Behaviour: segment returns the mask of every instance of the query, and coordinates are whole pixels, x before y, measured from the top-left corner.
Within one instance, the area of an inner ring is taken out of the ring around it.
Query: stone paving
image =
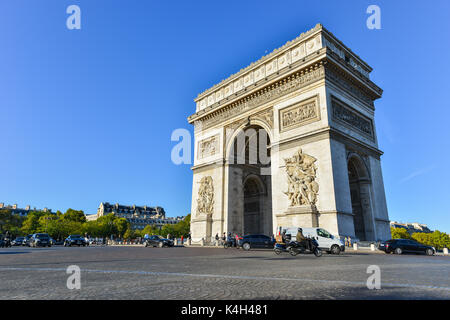
[[[188,247],[162,248],[124,247],[110,247],[66,248],[62,247],[38,248],[14,247],[0,250],[0,299],[450,299],[450,257],[446,256],[398,255],[375,254],[368,252],[347,252],[338,256],[325,254],[320,259],[312,255],[301,255],[293,257],[286,254],[277,256],[270,250],[252,250],[248,252],[235,249]],[[78,265],[81,269],[81,290],[69,290],[66,285],[68,275],[65,269],[70,265]],[[378,265],[381,270],[381,290],[369,290],[366,285],[368,265]]]

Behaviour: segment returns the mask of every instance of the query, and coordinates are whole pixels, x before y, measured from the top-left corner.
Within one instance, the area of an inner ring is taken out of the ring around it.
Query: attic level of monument
[[[295,40],[287,43],[282,47],[218,84],[207,90],[196,98],[196,113],[188,118],[190,123],[227,105],[234,103],[276,83],[291,74],[298,72],[306,74],[319,63],[323,65],[328,64],[330,70],[327,74],[332,72],[337,73],[351,85],[355,87],[353,91],[361,91],[360,96],[364,96],[368,104],[381,96],[382,90],[369,79],[371,68],[362,60],[351,51],[321,25],[317,25],[314,29],[302,35]],[[327,77],[332,78],[332,73]]]

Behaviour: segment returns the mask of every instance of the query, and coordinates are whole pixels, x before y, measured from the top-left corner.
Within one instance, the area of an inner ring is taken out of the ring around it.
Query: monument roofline
[[[219,83],[199,94],[194,100],[197,104],[197,111],[217,102],[226,96],[232,95],[233,85],[239,90],[239,80],[244,87],[257,81],[257,76],[254,72],[258,73],[257,69],[262,68],[263,66],[273,62],[274,67],[272,73],[276,72],[280,68],[285,68],[281,61],[286,60],[284,65],[288,65],[324,47],[328,47],[350,63],[363,77],[368,78],[372,68],[324,27],[319,23],[313,28],[303,33],[293,40],[288,42],[279,48],[264,56],[260,59],[245,68],[223,80]],[[270,70],[262,70],[260,77],[264,78]],[[242,83],[244,76],[249,79],[246,83]],[[222,92],[225,88],[228,92]]]

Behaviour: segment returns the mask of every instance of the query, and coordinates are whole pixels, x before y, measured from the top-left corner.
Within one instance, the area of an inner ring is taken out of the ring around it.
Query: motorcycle
[[[317,241],[314,239],[306,239],[305,242],[301,242],[291,241],[286,244],[282,243],[276,243],[274,247],[274,252],[278,255],[282,253],[282,252],[286,252],[293,256],[295,256],[301,253],[313,253],[317,257],[321,257],[323,252],[319,249]]]
[[[11,247],[11,245],[12,247],[11,242],[9,238],[4,238],[6,239],[0,239],[0,247],[5,248]]]
[[[228,239],[224,242],[224,248],[227,249],[231,247],[235,246],[235,241],[233,238],[232,240]]]

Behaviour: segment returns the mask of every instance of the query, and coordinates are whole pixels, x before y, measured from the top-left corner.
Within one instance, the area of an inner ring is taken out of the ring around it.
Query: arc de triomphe
[[[384,240],[390,238],[390,229],[380,162],[380,155],[374,123],[374,101],[382,96],[382,90],[369,79],[372,68],[321,25],[320,24],[202,93],[195,99],[197,112],[188,118],[189,123],[194,124],[195,142],[191,220],[192,240],[197,241],[203,238],[209,243],[217,233],[259,234],[274,235],[279,226],[321,227],[336,235],[356,237],[361,240]],[[258,154],[255,161],[251,154]]]

